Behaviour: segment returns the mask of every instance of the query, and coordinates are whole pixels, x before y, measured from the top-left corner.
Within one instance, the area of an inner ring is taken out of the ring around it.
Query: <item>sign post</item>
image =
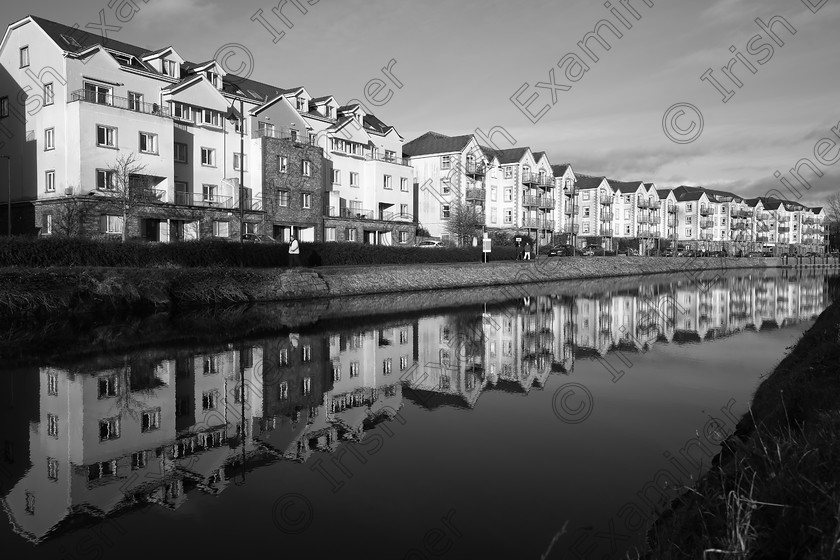
[[[492,250],[492,241],[488,234],[485,232],[483,240],[483,251],[484,263],[487,264],[487,256]]]

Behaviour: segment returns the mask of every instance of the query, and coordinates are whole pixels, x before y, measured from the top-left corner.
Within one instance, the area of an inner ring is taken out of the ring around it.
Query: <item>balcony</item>
[[[580,230],[580,226],[579,224],[569,225],[571,224],[566,224],[561,230],[562,233],[573,234],[578,234]]]
[[[528,207],[550,208],[554,208],[554,201],[553,197],[540,196],[530,195],[526,195],[523,199],[523,206]]]
[[[550,178],[544,173],[524,172],[522,176],[522,182],[524,185],[528,185],[544,187],[548,187],[553,186],[551,178]]]
[[[378,152],[371,153],[365,153],[364,158],[369,161],[376,161],[390,163],[407,167],[411,167],[409,158],[396,157],[395,155],[389,154],[382,154]]]
[[[747,225],[743,223],[731,222],[730,223],[730,229],[735,230],[745,230],[747,229]]]
[[[778,229],[778,233],[781,234],[785,234],[790,233],[791,229],[789,226],[780,226]]]
[[[482,162],[476,162],[468,160],[465,166],[464,173],[468,176],[474,178],[482,177],[486,175],[486,165]]]
[[[233,209],[238,207],[234,203],[234,197],[211,194],[184,192],[174,192],[174,202],[178,205],[216,208]]]
[[[548,230],[554,230],[554,221],[549,219],[529,216],[523,219],[522,223],[522,227],[526,228]]]
[[[805,225],[811,225],[815,224],[815,219],[812,217],[807,217],[802,219],[802,223]]]
[[[614,235],[614,231],[612,227],[613,226],[608,226],[602,225],[600,228],[600,235],[606,237],[613,237]]]
[[[789,244],[790,242],[790,237],[788,236],[779,236],[778,241],[779,243],[784,244]]]
[[[566,205],[564,210],[564,214],[568,215],[577,214],[580,206],[576,205],[569,204],[567,205]]]
[[[288,129],[282,128],[278,129],[274,127],[264,127],[256,130],[252,130],[252,139],[267,138],[271,138],[285,140],[290,140],[294,143],[300,145],[316,145],[316,136],[307,136],[295,129]],[[365,157],[361,154],[355,154],[344,152],[335,152],[341,154],[360,158]]]
[[[779,224],[785,223],[789,223],[791,220],[790,216],[779,216],[777,220]]]
[[[667,208],[667,212],[670,214],[677,214],[678,212],[678,210],[677,206],[673,204],[669,204]]]
[[[714,236],[713,233],[709,232],[710,233],[701,233],[700,235],[700,239],[709,241],[713,240]]]
[[[639,198],[641,199],[637,199],[637,207],[641,209],[650,209],[651,207],[651,202],[649,199]]]
[[[661,200],[653,200],[650,205],[650,209],[653,210],[660,210],[662,205]]]
[[[467,201],[479,201],[484,202],[486,199],[486,189],[482,188],[468,188],[465,195]]]
[[[711,207],[707,205],[702,205],[699,211],[701,216],[709,216],[714,214],[714,208]]]
[[[699,225],[701,229],[709,229],[714,227],[714,220],[710,219],[706,219],[704,220],[700,220]]]
[[[155,103],[145,103],[88,90],[80,89],[70,93],[68,103],[79,101],[101,105],[109,106],[138,113],[146,114],[168,119],[172,118],[168,108]]]
[[[339,208],[338,216],[343,218],[362,219],[372,220],[375,219],[376,214],[373,210],[369,210],[358,208],[345,208]]]
[[[640,215],[636,217],[636,222],[639,224],[648,224],[652,223],[652,219],[647,216],[643,215]]]
[[[613,197],[609,196],[606,196],[600,200],[600,204],[603,205],[610,206],[608,205],[613,205],[614,201],[613,202]]]
[[[600,220],[610,222],[614,220],[614,215],[612,211],[608,210],[602,210],[600,213]]]
[[[667,222],[667,226],[670,227],[675,227],[676,223],[676,220],[674,216],[669,216]]]
[[[769,214],[765,212],[761,212],[756,214],[756,219],[760,221],[764,221],[769,219]]]

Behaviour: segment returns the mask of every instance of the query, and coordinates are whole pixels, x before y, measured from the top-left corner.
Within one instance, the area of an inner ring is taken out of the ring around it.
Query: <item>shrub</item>
[[[216,240],[206,240],[169,243],[151,243],[136,241],[121,243],[115,240],[58,237],[46,238],[13,237],[0,239],[0,266],[41,267],[60,266],[109,267],[244,267],[263,268],[288,266],[288,244],[245,244]],[[301,264],[307,266],[402,264],[460,262],[479,262],[483,260],[481,247],[443,248],[394,247],[347,243],[317,242],[301,244]],[[514,260],[516,256],[515,248],[494,246],[488,260]]]

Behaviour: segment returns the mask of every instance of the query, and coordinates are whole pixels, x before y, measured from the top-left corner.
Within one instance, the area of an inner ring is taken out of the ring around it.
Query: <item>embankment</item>
[[[175,268],[51,268],[46,269],[12,268],[0,269],[0,316],[26,316],[180,308],[202,305],[304,300],[372,294],[513,285],[573,279],[584,279],[665,273],[683,273],[689,276],[698,271],[743,268],[767,268],[779,265],[775,259],[697,258],[578,257],[574,258],[546,258],[535,261],[514,262],[403,265],[301,269]]]
[[[824,312],[788,355],[756,390],[750,412],[741,419],[734,434],[724,441],[710,471],[701,478],[695,487],[673,502],[671,508],[658,519],[649,533],[651,547],[650,558],[837,558],[840,554],[840,393],[840,303],[836,302]]]

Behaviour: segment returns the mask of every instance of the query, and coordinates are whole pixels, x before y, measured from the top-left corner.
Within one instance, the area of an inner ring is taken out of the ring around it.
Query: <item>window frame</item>
[[[55,127],[44,128],[44,151],[50,151],[55,149]]]
[[[29,67],[31,62],[30,59],[29,45],[28,44],[19,48],[19,68],[25,68]]]
[[[205,147],[201,146],[201,166],[206,167],[216,167],[216,152],[215,148]],[[210,157],[206,159],[209,159],[210,163],[205,163],[205,153]]]
[[[55,169],[51,169],[49,170],[45,170],[45,192],[51,193],[55,193]]]
[[[101,124],[96,124],[96,146],[109,149],[119,149],[118,134],[118,127]],[[104,131],[105,133],[104,139],[106,143],[100,143],[100,129]],[[112,145],[107,143],[109,131],[111,134]]]
[[[189,145],[185,143],[175,142],[174,144],[173,159],[175,163],[180,163],[184,164],[188,163],[189,159]],[[180,155],[178,150],[183,147],[183,159],[179,159]]]
[[[158,134],[144,131],[138,131],[138,149],[139,153],[154,155],[159,155]],[[146,137],[147,149],[143,149],[144,136]],[[152,149],[148,149],[148,143],[151,139]]]
[[[44,106],[53,105],[55,101],[54,82],[43,83],[44,101]]]

